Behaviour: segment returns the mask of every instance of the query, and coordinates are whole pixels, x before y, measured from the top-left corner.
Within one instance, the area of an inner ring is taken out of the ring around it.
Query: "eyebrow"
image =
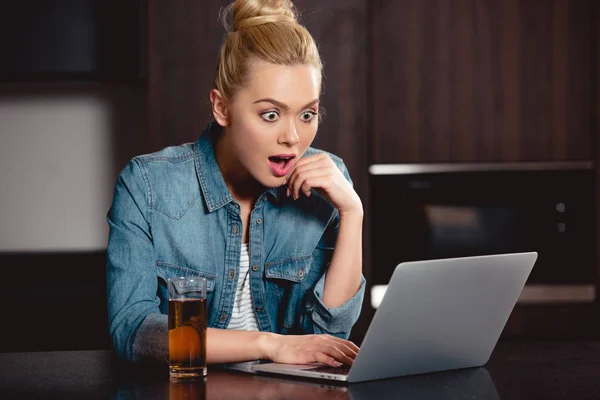
[[[253,103],[255,104],[259,103],[264,102],[270,103],[286,111],[289,111],[289,106],[274,99],[270,98],[264,98],[256,101]],[[309,103],[303,107],[302,108],[304,109],[312,106],[318,103],[319,99],[317,98]]]

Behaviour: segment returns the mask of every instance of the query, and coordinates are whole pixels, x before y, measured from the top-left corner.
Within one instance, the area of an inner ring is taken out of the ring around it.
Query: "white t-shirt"
[[[237,285],[233,308],[232,315],[227,328],[233,330],[259,331],[254,309],[250,285],[249,262],[249,253],[247,244],[242,244],[240,260],[238,283]]]

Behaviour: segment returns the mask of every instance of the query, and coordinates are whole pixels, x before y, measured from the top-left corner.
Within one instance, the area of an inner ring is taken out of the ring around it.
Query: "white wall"
[[[0,96],[0,251],[85,251],[105,249],[108,233],[105,215],[110,206],[117,171],[123,166],[114,153],[118,145],[115,140],[113,108],[105,96],[86,91],[75,93],[49,93],[38,95],[23,95],[13,94]],[[134,113],[133,118],[141,118]]]

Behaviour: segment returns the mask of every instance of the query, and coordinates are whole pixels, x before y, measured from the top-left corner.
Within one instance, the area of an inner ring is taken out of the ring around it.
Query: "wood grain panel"
[[[553,158],[559,159],[563,156],[567,141],[567,120],[568,100],[567,96],[568,90],[568,82],[567,78],[568,70],[569,51],[568,38],[569,20],[563,16],[569,15],[568,2],[562,1],[554,1],[553,30],[553,79],[552,83],[553,95],[553,125],[554,131],[552,137],[552,152]]]
[[[450,92],[451,72],[448,66],[453,55],[450,50],[450,42],[452,10],[452,4],[446,0],[437,0],[434,6],[438,11],[437,18],[432,25],[433,29],[426,30],[424,49],[439,48],[439,52],[424,51],[424,64],[432,66],[431,79],[427,79],[424,84],[424,91],[429,100],[431,113],[424,121],[427,128],[427,136],[432,138],[431,142],[436,144],[435,148],[427,142],[423,149],[424,158],[431,159],[437,156],[446,159],[450,157],[450,121],[451,109]]]
[[[497,72],[494,69],[495,66],[493,58],[495,54],[493,42],[495,38],[495,31],[492,23],[495,19],[493,12],[493,3],[476,1],[475,4],[474,16],[475,20],[474,28],[476,32],[475,39],[475,43],[481,43],[475,46],[475,57],[479,60],[480,66],[474,80],[477,90],[475,89],[477,106],[478,111],[476,117],[477,125],[483,127],[481,134],[476,142],[475,147],[477,150],[478,158],[484,159],[492,159],[496,158],[494,149],[498,148],[497,142],[498,136],[496,129],[497,117],[495,111],[498,87],[494,83],[494,77]],[[488,95],[482,97],[481,93],[487,93]]]
[[[592,142],[594,122],[594,101],[595,91],[593,83],[598,75],[598,68],[594,65],[595,53],[594,38],[598,24],[594,12],[598,2],[594,0],[584,1],[577,1],[571,0],[569,4],[569,22],[568,87],[567,101],[568,105],[566,155],[569,159],[583,158],[583,149],[585,149],[589,159],[593,159]]]
[[[210,108],[209,93],[211,89],[216,63],[217,53],[225,31],[218,18],[220,9],[230,2],[225,0],[186,0],[170,1],[148,0],[148,87],[149,133],[152,146],[156,149],[185,142],[195,141],[210,119]]]
[[[595,38],[593,29],[595,4],[593,0],[553,0],[543,1],[521,0],[461,0],[424,2],[416,0],[374,0],[372,30],[373,62],[373,84],[371,88],[373,120],[373,144],[371,158],[376,163],[471,161],[517,161],[588,160],[594,157],[590,146],[594,120],[593,114],[594,92],[592,82],[596,72],[592,70]]]
[[[596,71],[595,78],[596,88],[595,99],[596,121],[596,132],[592,140],[596,153],[595,161],[596,167],[596,224],[597,246],[596,244],[598,272],[596,291],[596,308],[595,316],[600,315],[600,229],[600,144],[600,60],[600,3],[596,3],[595,22],[596,29],[595,60],[595,64],[592,69]]]
[[[504,5],[496,3],[497,10],[502,17],[502,25],[497,27],[498,31],[502,38],[500,52],[500,62],[502,66],[502,71],[500,77],[503,87],[499,92],[500,101],[503,107],[498,110],[498,119],[502,125],[500,145],[501,150],[499,159],[506,160],[521,160],[521,149],[518,144],[520,112],[519,79],[519,54],[521,22],[519,14],[519,0],[508,0]]]
[[[475,38],[473,24],[474,0],[461,0],[455,2],[453,17],[454,30],[453,45],[455,53],[453,83],[453,103],[455,107],[452,113],[453,118],[451,122],[456,129],[454,138],[451,142],[451,154],[461,153],[464,158],[475,159],[474,143],[476,138],[473,134],[477,128],[475,118],[479,111],[480,103],[475,100],[477,94],[475,84],[476,77],[475,60]],[[415,130],[412,134],[416,136],[421,136],[419,131]]]
[[[553,7],[552,2],[528,1],[522,1],[518,4],[521,23],[521,31],[519,53],[519,81],[521,114],[519,129],[519,145],[523,159],[528,160],[535,160],[546,159],[549,154],[550,137],[551,127],[550,123],[553,119],[551,115],[552,83],[550,78],[553,54],[552,47],[552,15]]]

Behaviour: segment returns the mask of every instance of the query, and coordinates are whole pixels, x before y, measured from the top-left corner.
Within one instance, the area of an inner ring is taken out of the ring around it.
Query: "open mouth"
[[[279,177],[285,176],[289,171],[292,164],[292,160],[296,157],[293,155],[278,155],[269,157],[269,163],[272,170],[275,175]]]
[[[277,164],[290,162],[289,161],[294,158],[294,156],[272,156],[268,159],[272,162],[276,163]]]

